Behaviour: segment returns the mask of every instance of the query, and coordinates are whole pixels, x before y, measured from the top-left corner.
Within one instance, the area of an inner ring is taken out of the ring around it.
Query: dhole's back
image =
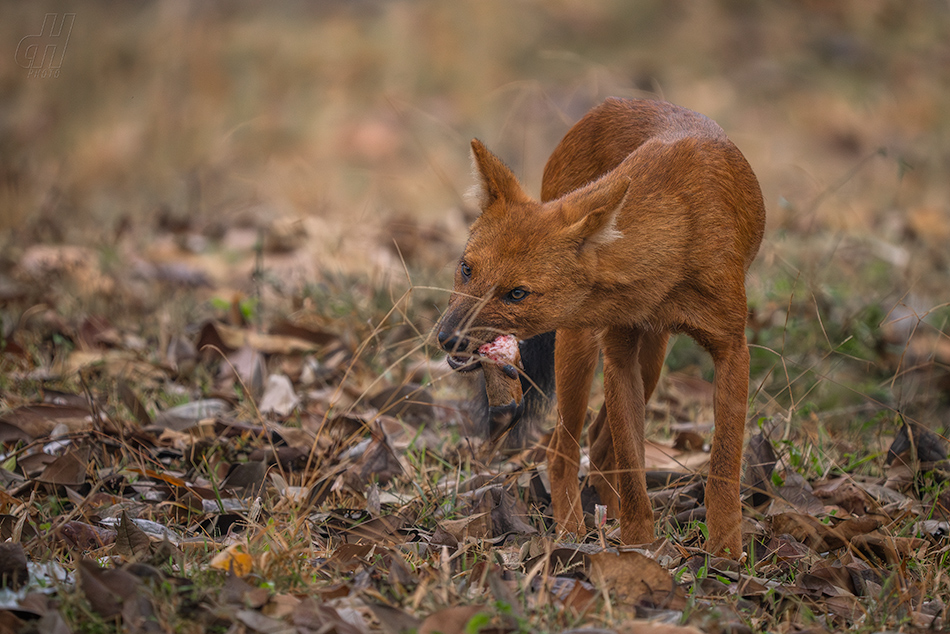
[[[745,214],[750,217],[737,220],[736,252],[743,255],[746,270],[757,252],[763,236],[765,212],[759,185],[750,166],[719,125],[701,114],[667,102],[610,98],[590,111],[570,129],[549,158],[544,169],[541,192],[541,201],[553,200],[590,183],[619,167],[633,152],[645,143],[672,142],[689,138],[717,147],[725,156],[715,164],[723,181],[712,184],[715,192],[735,199],[729,207],[739,214]],[[710,195],[707,183],[693,183],[701,195]],[[688,179],[707,172],[697,171],[679,175]]]

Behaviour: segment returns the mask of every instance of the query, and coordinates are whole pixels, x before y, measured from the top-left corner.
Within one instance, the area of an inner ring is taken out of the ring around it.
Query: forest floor
[[[903,3],[702,4],[567,2],[545,9],[498,0],[466,9],[453,3],[360,3],[278,9],[193,7],[163,1],[145,8],[92,4],[77,10],[59,76],[31,77],[12,55],[1,68],[0,219],[0,632],[583,632],[943,631],[950,627],[950,474],[946,441],[950,419],[950,258],[948,11]],[[703,112],[722,124],[760,176],[769,214],[766,240],[748,278],[752,372],[743,488],[745,557],[737,562],[704,554],[703,478],[712,426],[712,363],[685,337],[672,342],[660,386],[648,408],[650,491],[656,515],[656,542],[641,548],[620,547],[614,519],[568,541],[553,532],[542,428],[525,448],[484,458],[469,406],[478,386],[452,373],[430,340],[473,214],[461,194],[471,185],[467,140],[478,135],[537,193],[544,159],[573,121],[607,95],[663,97]],[[11,51],[53,11],[29,5],[4,9],[0,35]]]

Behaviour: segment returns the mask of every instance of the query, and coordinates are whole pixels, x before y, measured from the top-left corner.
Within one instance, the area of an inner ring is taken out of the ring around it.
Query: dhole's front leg
[[[555,371],[559,418],[547,450],[547,464],[551,487],[553,513],[559,531],[584,535],[585,529],[578,477],[580,461],[580,437],[585,419],[590,389],[598,357],[599,347],[594,333],[586,330],[558,330],[556,334],[555,351]]]
[[[740,475],[743,438],[747,408],[750,359],[744,332],[722,346],[709,346],[715,368],[715,425],[705,497],[707,510],[706,524],[709,530],[708,551],[738,559],[742,553],[741,530]]]
[[[608,423],[614,445],[615,463],[619,481],[621,540],[626,544],[641,544],[653,541],[654,536],[652,504],[647,494],[645,474],[645,441],[644,434],[645,400],[643,375],[640,357],[642,333],[637,329],[616,327],[606,330],[602,338],[604,354],[604,384]]]

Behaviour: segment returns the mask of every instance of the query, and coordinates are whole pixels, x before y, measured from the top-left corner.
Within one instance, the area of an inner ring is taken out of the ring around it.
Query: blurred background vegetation
[[[338,319],[377,319],[408,286],[419,286],[407,318],[424,334],[448,295],[422,286],[450,287],[451,273],[472,216],[461,195],[471,184],[467,141],[476,135],[507,161],[535,195],[546,156],[573,122],[606,96],[660,97],[702,112],[719,122],[747,157],[760,178],[768,210],[767,237],[749,279],[756,404],[761,411],[806,421],[860,423],[895,419],[895,409],[935,427],[945,424],[950,389],[947,293],[950,263],[950,5],[940,0],[765,1],[569,0],[225,2],[40,2],[0,4],[0,304],[7,336],[28,307],[42,301],[66,315],[100,313],[144,325],[146,338],[170,319],[188,321],[215,306],[209,299],[263,293],[270,309],[288,311],[306,304]],[[76,14],[58,77],[34,77],[17,62],[17,43],[40,32],[46,13]],[[680,341],[671,352],[669,366],[710,376],[710,365],[692,345]]]

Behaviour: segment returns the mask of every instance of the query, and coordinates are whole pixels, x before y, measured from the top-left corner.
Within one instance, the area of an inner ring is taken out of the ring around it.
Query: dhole
[[[503,333],[523,340],[556,329],[555,370],[559,420],[547,452],[554,515],[560,531],[585,532],[578,483],[579,441],[599,351],[604,353],[605,405],[597,425],[606,423],[609,433],[595,434],[592,458],[596,466],[613,465],[605,479],[619,495],[621,538],[628,545],[653,541],[653,514],[646,488],[644,466],[644,405],[657,384],[670,332],[688,333],[711,354],[715,368],[715,428],[706,491],[708,550],[738,558],[741,552],[739,477],[748,392],[749,356],[745,335],[747,309],[744,279],[763,237],[765,213],[760,187],[747,161],[716,123],[695,112],[660,101],[609,99],[583,117],[564,137],[545,165],[540,203],[525,194],[513,173],[477,139],[471,143],[481,214],[474,223],[455,275],[454,292],[436,330],[453,367],[471,367],[476,348]]]

